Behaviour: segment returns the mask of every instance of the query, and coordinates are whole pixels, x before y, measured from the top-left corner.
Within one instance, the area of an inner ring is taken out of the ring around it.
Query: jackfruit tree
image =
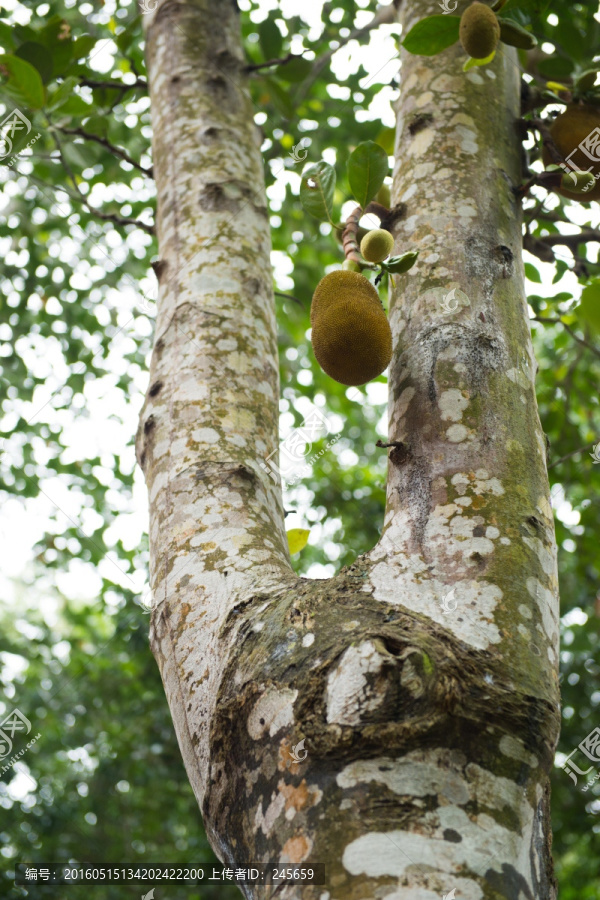
[[[36,787],[23,805],[27,828],[2,775],[0,798],[14,832],[4,856],[74,858],[187,851],[208,861],[202,827],[217,858],[232,868],[273,861],[293,873],[279,886],[238,885],[244,896],[315,900],[526,900],[556,900],[549,793],[560,722],[559,660],[563,670],[566,771],[555,772],[555,851],[562,899],[593,898],[598,892],[598,731],[597,530],[600,526],[599,364],[600,294],[597,217],[599,25],[596,4],[538,0],[402,0],[374,9],[350,0],[321,4],[318,27],[284,3],[225,0],[143,0],[135,17],[128,1],[100,11],[56,2],[40,5],[26,22],[0,19],[0,92],[41,136],[12,132],[1,181],[9,198],[0,231],[10,242],[2,285],[5,332],[63,358],[69,374],[57,428],[33,399],[49,373],[8,348],[3,357],[8,440],[17,448],[3,476],[3,490],[27,497],[47,492],[46,471],[89,498],[102,523],[85,535],[84,517],[53,523],[38,544],[36,562],[52,574],[77,556],[101,572],[100,606],[68,603],[61,628],[32,617],[28,630],[8,622],[2,651],[23,656],[26,639],[37,645],[19,687],[34,709],[45,706],[49,733],[29,754]],[[144,568],[145,552],[109,531],[134,483],[125,459],[92,449],[82,460],[68,445],[68,419],[84,407],[102,373],[132,406],[150,348],[148,319],[157,315],[135,450],[149,494],[150,638],[193,798],[184,779],[157,673],[150,669],[136,590],[101,565],[114,547],[128,574]],[[393,36],[394,72],[371,84],[377,65],[337,71],[337,61],[349,47],[348,66],[378,31]],[[140,284],[139,333],[128,333],[122,360],[110,360],[110,343],[129,327],[119,303],[131,283]],[[289,480],[283,456],[305,460],[312,452],[313,472]],[[92,48],[101,37],[115,47],[111,65],[95,69]],[[395,123],[382,124],[378,101],[392,97]],[[170,887],[170,897],[206,897],[202,889]],[[132,677],[136,681],[120,713],[113,700]],[[300,872],[325,866],[321,883],[303,883]],[[387,423],[375,413],[388,382]],[[135,732],[126,719],[139,706],[144,716]],[[558,655],[561,615],[568,649]],[[291,436],[279,442],[280,411]],[[150,264],[159,287],[145,288]],[[558,545],[564,598],[559,608]],[[109,884],[99,896],[122,896]],[[130,781],[138,790],[124,808]],[[230,882],[222,896],[240,895]]]

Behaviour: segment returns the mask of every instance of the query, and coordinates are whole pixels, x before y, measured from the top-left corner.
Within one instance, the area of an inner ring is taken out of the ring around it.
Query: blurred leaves
[[[577,309],[578,316],[590,325],[589,326],[597,333],[600,334],[600,282],[595,282],[588,285],[583,289],[580,303]]]

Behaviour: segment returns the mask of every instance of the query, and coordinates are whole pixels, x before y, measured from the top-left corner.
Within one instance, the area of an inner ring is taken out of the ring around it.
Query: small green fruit
[[[361,267],[359,263],[354,260],[350,259],[345,259],[342,265],[342,270],[355,272],[360,273],[361,271]]]
[[[490,7],[477,1],[467,8],[461,17],[459,31],[460,41],[467,54],[473,59],[487,59],[496,49],[500,36],[500,26],[497,16]]]
[[[594,187],[596,180],[592,172],[584,171],[571,171],[573,172],[563,174],[561,182],[561,188],[577,194],[583,194],[589,192]]]
[[[516,23],[508,20],[499,20],[500,28],[500,40],[504,43],[525,50],[530,50],[536,47],[538,42],[534,35]]]
[[[380,204],[389,209],[391,202],[391,197],[390,186],[387,184],[383,184],[380,188],[375,197],[376,202]]]
[[[394,246],[394,239],[391,233],[384,229],[373,229],[366,234],[362,240],[360,246],[360,250],[363,257],[367,262],[377,263],[381,262],[389,256]]]

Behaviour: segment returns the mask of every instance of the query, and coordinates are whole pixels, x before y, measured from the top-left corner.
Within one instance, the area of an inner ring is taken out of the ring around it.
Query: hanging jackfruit
[[[550,129],[550,135],[558,151],[566,161],[565,172],[573,170],[590,171],[598,179],[590,190],[583,193],[571,190],[566,187],[559,188],[557,192],[568,198],[586,202],[600,199],[600,163],[598,159],[598,145],[594,140],[594,132],[600,128],[600,107],[588,105],[572,105],[556,118]],[[547,166],[555,162],[545,146],[543,152],[543,163]],[[569,185],[569,177],[565,177],[562,182]]]
[[[313,350],[318,363],[327,375],[342,384],[350,386],[362,385],[381,374],[388,367],[392,353],[392,337],[389,324],[375,288],[365,277],[354,272],[341,270],[331,273],[320,281],[315,292],[311,309],[312,337]]]
[[[310,312],[311,325],[313,325],[317,316],[331,305],[348,296],[358,297],[374,304],[382,310],[381,303],[378,292],[370,281],[362,275],[354,271],[344,270],[336,270],[323,277],[316,287],[312,300]]]
[[[494,11],[483,3],[478,0],[467,8],[461,17],[459,29],[460,42],[468,55],[475,59],[487,59],[496,49],[500,36],[500,24]]]

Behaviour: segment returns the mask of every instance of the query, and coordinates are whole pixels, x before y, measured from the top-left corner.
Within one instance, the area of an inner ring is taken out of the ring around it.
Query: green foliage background
[[[1,613],[0,660],[4,709],[21,708],[42,736],[22,760],[24,775],[7,772],[0,779],[0,895],[27,896],[13,885],[13,862],[69,860],[209,863],[214,862],[181,761],[158,673],[147,643],[148,618],[140,605],[140,580],[147,565],[147,538],[130,545],[112,526],[135,509],[133,441],[99,453],[91,436],[85,452],[71,448],[71,423],[85,423],[98,396],[108,397],[113,423],[128,428],[141,404],[152,335],[155,242],[148,228],[153,218],[149,103],[146,90],[141,18],[132,1],[108,0],[102,4],[57,1],[16,5],[0,18],[0,47],[19,62],[0,68],[0,99],[9,111],[16,105],[32,120],[32,132],[15,143],[15,154],[38,132],[36,145],[0,168],[0,309],[2,424],[1,490],[32,508],[35,498],[48,498],[47,531],[17,592],[18,602]],[[301,168],[290,155],[303,137],[307,165],[324,158],[337,165],[336,214],[350,195],[344,173],[349,152],[361,141],[376,140],[391,154],[391,108],[383,122],[374,98],[394,99],[397,48],[368,70],[354,63],[343,77],[327,63],[313,81],[314,62],[363,22],[373,3],[339,0],[322,4],[320,26],[310,29],[300,16],[284,16],[277,4],[240,0],[243,37],[250,65],[306,50],[306,59],[255,71],[250,83],[264,139],[263,152],[271,213],[276,289],[295,298],[277,296],[284,430],[300,424],[309,399],[334,415],[342,436],[285,498],[289,527],[312,527],[311,540],[296,564],[300,572],[327,576],[373,546],[382,527],[386,454],[374,445],[384,434],[385,392],[374,386],[351,392],[327,378],[315,364],[307,337],[309,304],[316,281],[342,259],[329,227],[309,218],[298,201]],[[600,471],[588,453],[600,436],[598,327],[600,290],[597,244],[580,245],[577,260],[562,246],[552,266],[528,258],[532,312],[555,323],[534,325],[540,415],[550,442],[551,483],[556,497],[564,646],[561,656],[564,728],[559,749],[566,755],[600,722],[599,595]],[[511,17],[537,34],[543,50],[519,60],[533,87],[550,80],[566,83],[594,65],[600,34],[595,3],[508,1]],[[595,900],[600,894],[600,785],[584,793],[557,767],[553,795],[556,861],[562,900]],[[559,225],[543,212],[567,210],[577,225],[597,226],[598,205],[573,207],[541,190],[525,202],[531,235],[556,234]],[[93,602],[62,592],[60,575],[75,568],[99,583]],[[237,889],[168,887],[169,898],[238,897]],[[110,900],[124,895],[125,887],[95,887],[94,896]],[[72,506],[54,505],[59,483]],[[63,896],[61,890],[35,888],[35,895]],[[87,897],[88,888],[71,887],[69,897]],[[576,305],[586,285],[587,314]],[[108,52],[115,56],[111,66],[99,67]],[[16,790],[15,778],[26,779],[26,789]],[[96,141],[72,133],[82,129]]]

